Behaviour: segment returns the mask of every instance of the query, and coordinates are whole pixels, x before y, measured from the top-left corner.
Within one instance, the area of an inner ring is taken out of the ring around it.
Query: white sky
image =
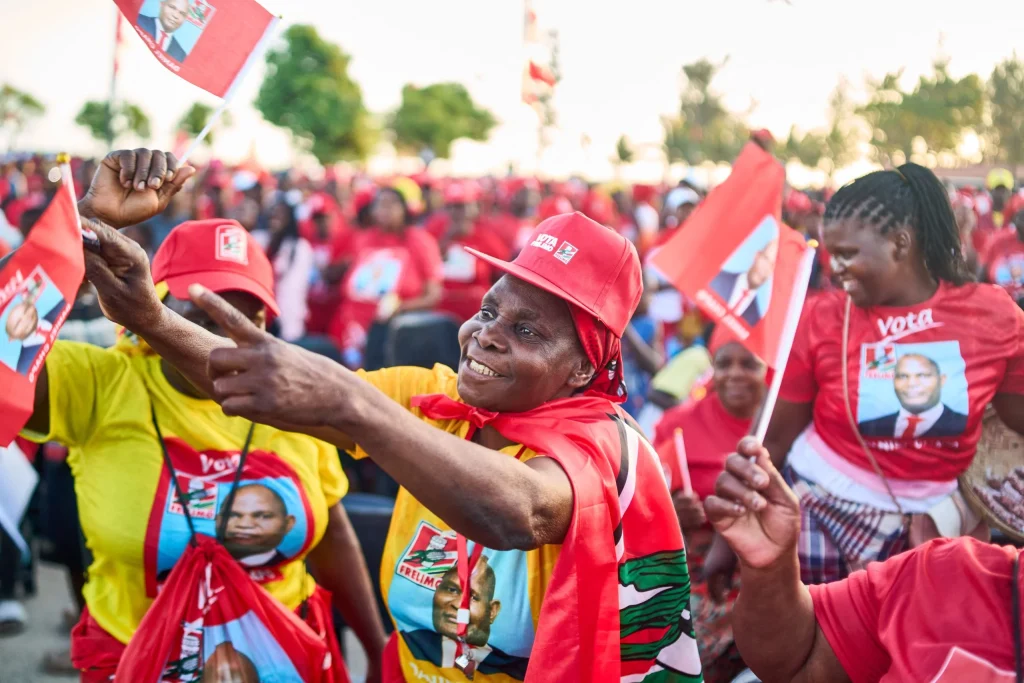
[[[823,125],[829,93],[843,74],[858,88],[866,77],[905,66],[908,83],[928,70],[941,40],[956,75],[974,71],[987,78],[994,64],[1014,52],[1024,53],[1024,11],[1019,0],[802,0],[721,0],[699,3],[688,0],[632,0],[628,3],[597,3],[592,0],[534,0],[540,27],[560,30],[563,79],[555,96],[562,128],[542,159],[542,171],[550,176],[581,172],[596,178],[610,177],[615,140],[625,132],[635,144],[660,143],[660,116],[676,110],[680,65],[704,57],[730,60],[715,85],[737,111],[758,103],[748,122],[784,137],[792,123],[804,129]],[[463,81],[477,101],[492,110],[502,123],[487,144],[457,142],[450,170],[458,174],[505,170],[510,162],[525,172],[536,166],[536,116],[520,100],[522,61],[522,0],[263,0],[264,5],[290,22],[315,24],[322,36],[341,45],[353,58],[350,73],[361,84],[368,107],[377,113],[396,107],[404,82]],[[72,120],[85,99],[104,99],[109,91],[115,10],[110,0],[32,0],[5,14],[0,26],[0,80],[28,90],[45,102],[49,111],[20,136],[17,147],[90,153],[102,151]],[[196,99],[214,104],[218,101],[160,66],[130,29],[125,30],[119,94],[144,107],[154,123],[153,146],[171,146],[175,121]],[[287,135],[263,123],[251,105],[263,74],[261,64],[242,86],[233,109],[235,125],[220,133],[215,151],[228,160],[240,159],[252,150],[263,163],[278,167],[294,160]],[[628,171],[631,178],[658,178],[662,167],[658,155],[649,148],[647,159]],[[388,171],[395,162],[386,153],[372,164],[373,170]],[[593,140],[588,150],[580,144],[583,134]]]

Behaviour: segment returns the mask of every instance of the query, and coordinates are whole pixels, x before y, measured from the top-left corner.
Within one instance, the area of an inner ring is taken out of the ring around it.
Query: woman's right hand
[[[800,530],[800,516],[799,501],[772,463],[768,451],[752,437],[746,437],[738,445],[737,452],[728,457],[725,470],[716,481],[716,495],[705,499],[705,510],[708,518],[718,534],[722,536],[744,565],[754,568],[767,568],[781,559],[794,557]]]
[[[108,319],[139,334],[160,319],[163,312],[163,305],[153,285],[147,253],[137,243],[108,226],[82,217],[82,226],[95,232],[100,242],[99,253],[84,249],[87,279],[95,286],[102,311]]]
[[[116,228],[122,228],[141,223],[161,213],[167,206],[172,198],[195,173],[195,168],[188,166],[178,167],[174,154],[141,148],[134,150],[120,150],[109,153],[99,165],[85,196],[79,203],[79,211],[85,218],[93,218]]]

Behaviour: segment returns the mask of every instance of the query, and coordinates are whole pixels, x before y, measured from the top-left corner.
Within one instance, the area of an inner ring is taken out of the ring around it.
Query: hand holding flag
[[[94,218],[116,228],[123,228],[146,221],[162,212],[173,197],[195,173],[195,168],[188,166],[179,166],[173,154],[146,149],[112,151],[101,163],[84,198],[79,204],[79,211],[87,218]]]

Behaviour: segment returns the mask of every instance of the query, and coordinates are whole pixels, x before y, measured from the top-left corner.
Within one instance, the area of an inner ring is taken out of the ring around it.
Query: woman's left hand
[[[100,240],[99,252],[88,249],[84,249],[86,277],[95,286],[102,311],[108,319],[134,332],[143,333],[154,323],[159,320],[164,308],[153,284],[147,254],[137,243],[108,226],[82,217],[81,226],[93,231]]]
[[[225,414],[241,416],[262,423],[293,431],[298,427],[315,427],[334,426],[335,419],[353,409],[352,400],[362,383],[355,374],[326,358],[280,340],[255,326],[251,321],[217,294],[198,285],[190,287],[190,295],[194,303],[205,311],[224,330],[237,346],[215,349],[209,354],[208,371],[214,390],[213,398],[221,405]]]

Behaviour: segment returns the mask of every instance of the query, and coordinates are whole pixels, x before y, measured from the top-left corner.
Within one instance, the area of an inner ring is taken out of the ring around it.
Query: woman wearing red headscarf
[[[725,340],[721,329],[710,340],[714,372],[709,393],[704,397],[669,410],[657,427],[654,443],[668,477],[678,518],[685,536],[689,565],[693,575],[691,606],[706,683],[727,683],[746,668],[732,637],[731,614],[737,591],[731,590],[723,603],[713,599],[702,576],[704,559],[711,545],[713,532],[704,515],[702,500],[714,494],[715,480],[723,472],[726,457],[735,450],[735,443],[750,432],[751,423],[764,398],[767,366],[738,342]],[[685,465],[676,448],[679,437],[683,443]]]
[[[118,234],[99,226],[105,257],[88,257],[106,312],[128,325],[218,399],[226,412],[317,434],[360,457],[370,457],[401,484],[382,562],[381,587],[397,629],[384,664],[391,681],[449,680],[618,683],[622,680],[700,682],[700,665],[689,614],[689,582],[681,537],[657,456],[618,405],[624,399],[620,339],[641,294],[640,262],[627,240],[577,213],[543,222],[514,263],[474,254],[507,274],[487,293],[477,314],[460,329],[461,360],[457,369],[394,368],[359,374],[262,333],[213,293],[194,287],[195,302],[234,331],[232,344],[158,308],[145,260]]]
[[[442,290],[442,261],[436,240],[426,231],[412,228],[412,214],[402,194],[394,188],[381,188],[373,202],[374,226],[351,236],[350,267],[342,283],[342,303],[328,333],[341,347],[347,364],[355,368],[361,366],[368,333],[374,322],[384,323],[397,313],[431,309],[440,301]]]

